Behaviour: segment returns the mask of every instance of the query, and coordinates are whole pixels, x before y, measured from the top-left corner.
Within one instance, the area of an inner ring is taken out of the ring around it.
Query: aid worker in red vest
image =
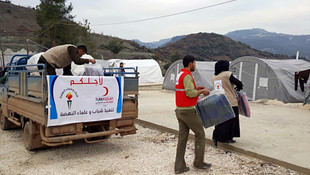
[[[204,163],[205,139],[205,135],[201,119],[197,114],[195,107],[197,102],[199,94],[207,95],[210,93],[209,90],[204,87],[196,87],[195,82],[191,73],[191,72],[195,71],[196,63],[195,58],[187,54],[183,59],[183,63],[184,69],[177,75],[175,88],[176,90],[176,115],[179,125],[179,133],[177,149],[175,165],[175,173],[179,174],[190,170],[188,166],[187,168],[184,157],[190,128],[195,134],[195,154],[194,167],[201,169],[207,169],[211,167],[211,164]]]

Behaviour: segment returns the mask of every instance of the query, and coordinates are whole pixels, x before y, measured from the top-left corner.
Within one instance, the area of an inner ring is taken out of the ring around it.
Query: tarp
[[[211,79],[214,75],[214,67],[216,62],[208,61],[196,61],[196,69],[192,74],[195,80],[196,85],[205,87],[210,90],[213,90],[213,85],[211,81]],[[175,84],[176,76],[180,71],[183,67],[183,63],[182,60],[178,60],[170,65],[165,75],[163,83],[163,89],[171,90],[175,90]]]
[[[135,68],[138,67],[139,77],[139,84],[161,83],[163,82],[163,79],[161,70],[159,64],[153,59],[137,59],[129,60],[113,59],[109,59],[111,60],[107,60],[106,65],[105,67],[114,68],[119,68],[119,65],[122,61],[124,63],[124,67],[131,67]],[[130,75],[126,75],[127,77],[132,76]]]
[[[28,59],[27,64],[27,65],[31,65],[38,64],[38,61],[40,57],[44,52],[40,52],[40,53],[35,54]],[[35,66],[28,66],[27,69],[30,70],[36,70],[39,69]]]
[[[291,102],[302,102],[304,99],[304,92],[301,92],[300,87],[296,92],[295,90],[294,73],[300,71],[305,70],[310,68],[310,63],[304,60],[297,60],[293,59],[281,60],[264,59],[251,56],[246,56],[233,60],[230,66],[230,69],[237,78],[242,81],[244,86],[244,90],[249,98],[253,100],[260,99],[275,99],[286,103]]]

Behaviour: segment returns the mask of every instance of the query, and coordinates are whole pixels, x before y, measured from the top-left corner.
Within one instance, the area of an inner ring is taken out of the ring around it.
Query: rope
[[[47,27],[44,31],[40,32],[38,35],[34,36],[37,37],[44,33],[56,24],[51,24],[51,25]]]
[[[46,47],[35,42],[29,39],[25,40],[28,42],[31,42],[40,47],[47,49],[50,49]]]

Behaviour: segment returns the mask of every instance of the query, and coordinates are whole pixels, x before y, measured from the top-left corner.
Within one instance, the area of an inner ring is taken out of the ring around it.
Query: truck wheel
[[[33,127],[34,123],[30,123],[30,121],[27,121],[24,127],[24,133],[23,137],[24,141],[24,145],[27,150],[31,151],[38,148],[44,147],[46,146],[42,144],[42,140],[40,134],[33,134]]]
[[[6,130],[11,129],[20,128],[20,126],[18,126],[13,123],[9,121],[7,117],[5,117],[2,111],[1,106],[0,108],[0,126],[2,130]]]
[[[0,126],[2,130],[6,130],[10,129],[10,121],[8,121],[8,119],[3,115],[2,110],[0,107]]]

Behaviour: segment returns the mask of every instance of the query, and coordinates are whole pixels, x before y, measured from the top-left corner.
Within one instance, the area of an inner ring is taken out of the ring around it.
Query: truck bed
[[[30,75],[35,70],[27,70],[26,65],[13,65],[9,67],[7,82],[1,87],[1,121],[1,129],[7,129],[19,127],[24,128],[24,141],[26,149],[31,150],[46,146],[56,146],[64,144],[71,144],[75,140],[83,139],[88,143],[90,143],[107,140],[112,134],[118,134],[122,135],[135,134],[136,130],[134,126],[134,119],[138,117],[138,74],[134,68],[129,68],[135,71],[134,76],[128,77],[124,77],[124,88],[121,118],[110,120],[101,120],[89,122],[79,122],[56,126],[47,126],[48,114],[48,96],[47,77],[44,71],[41,69],[41,75],[37,76]]]

